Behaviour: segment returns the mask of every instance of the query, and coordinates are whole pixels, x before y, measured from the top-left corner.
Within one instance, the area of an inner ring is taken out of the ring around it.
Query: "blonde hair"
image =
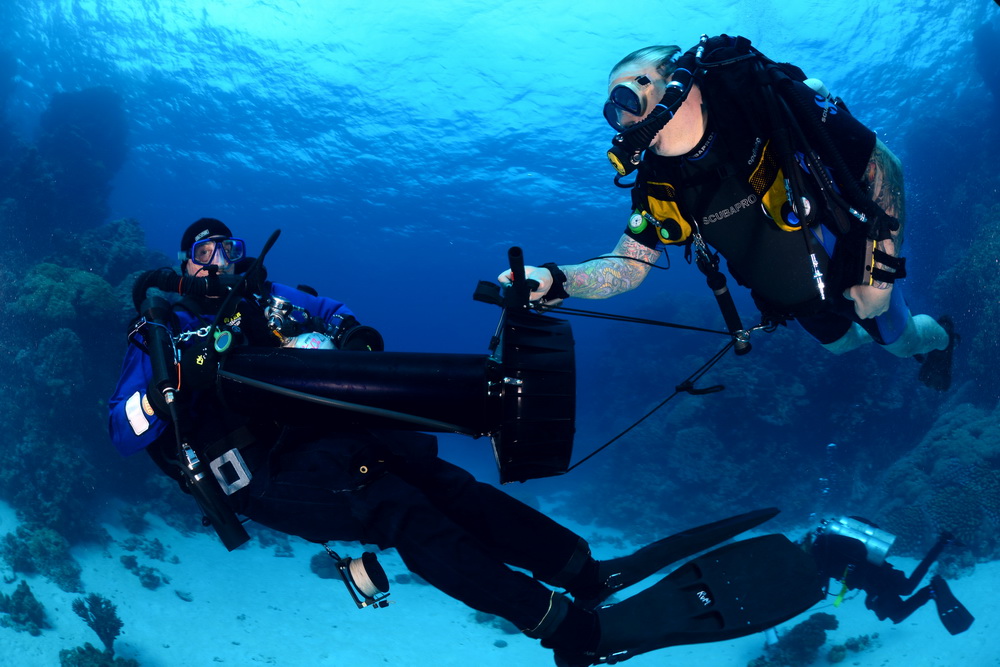
[[[681,47],[674,45],[667,46],[647,46],[632,52],[619,61],[612,69],[609,76],[609,80],[614,79],[616,73],[633,64],[650,65],[655,67],[657,73],[666,78],[670,76],[676,68],[676,62],[681,52]]]

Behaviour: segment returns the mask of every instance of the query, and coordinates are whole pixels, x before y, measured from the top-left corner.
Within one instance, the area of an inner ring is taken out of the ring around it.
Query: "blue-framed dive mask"
[[[196,265],[207,266],[211,265],[217,254],[227,263],[232,264],[246,257],[246,245],[242,239],[234,238],[211,237],[196,242],[192,245],[188,259]]]

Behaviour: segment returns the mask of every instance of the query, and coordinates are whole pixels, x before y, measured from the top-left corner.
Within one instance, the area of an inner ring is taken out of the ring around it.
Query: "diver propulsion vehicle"
[[[234,411],[250,414],[270,413],[282,421],[328,423],[332,426],[451,432],[474,437],[490,436],[502,483],[562,474],[569,467],[574,429],[575,389],[574,353],[569,325],[565,321],[524,311],[506,312],[504,316],[496,350],[490,355],[435,353],[374,352],[257,347],[234,347],[219,364],[216,387],[223,402]]]
[[[480,282],[473,299],[502,306],[500,320],[486,354],[378,352],[284,347],[230,346],[221,349],[216,338],[217,368],[214,384],[219,397],[232,411],[249,415],[268,414],[283,422],[329,423],[333,429],[349,427],[459,433],[475,438],[490,437],[502,484],[563,474],[569,467],[575,423],[575,362],[572,332],[568,322],[529,310],[530,283],[525,280],[522,250],[514,246],[507,253],[515,280],[504,292],[494,283]],[[184,294],[233,294],[220,275],[208,279],[181,279]],[[143,285],[176,291],[178,278],[171,270],[165,275],[154,275]],[[266,244],[263,256],[279,232]]]

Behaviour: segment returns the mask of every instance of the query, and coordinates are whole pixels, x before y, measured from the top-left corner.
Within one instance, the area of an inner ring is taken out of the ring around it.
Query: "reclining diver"
[[[133,293],[140,316],[133,324],[119,382],[109,403],[109,433],[122,456],[143,450],[196,501],[229,550],[249,539],[242,522],[244,518],[312,542],[346,541],[395,548],[408,568],[445,593],[477,610],[500,616],[556,652],[560,665],[587,665],[675,644],[714,641],[761,631],[802,612],[822,596],[822,587],[809,554],[781,535],[735,542],[684,566],[640,594],[608,606],[596,607],[613,593],[645,579],[671,563],[703,551],[756,526],[777,513],[773,510],[752,512],[668,537],[621,559],[595,560],[585,540],[555,521],[437,456],[436,438],[424,433],[356,426],[347,421],[283,419],[275,410],[239,410],[217,392],[218,359],[227,349],[332,348],[365,358],[388,355],[376,330],[361,325],[345,304],[310,291],[264,280],[260,262],[248,260],[246,244],[219,220],[204,218],[187,227],[180,244],[181,276],[168,267],[141,276]],[[240,277],[247,289],[188,294],[170,299],[147,295],[147,285],[224,284],[226,277]],[[384,575],[373,577],[375,588],[389,588]],[[755,601],[753,606],[731,604],[738,598]]]
[[[908,577],[885,560],[886,554],[896,537],[864,520],[853,517],[844,517],[836,520],[828,520],[804,538],[803,545],[815,558],[821,574],[826,578],[838,581],[842,585],[834,604],[838,604],[848,590],[862,590],[866,592],[865,605],[881,620],[889,619],[897,625],[930,600],[934,599],[940,619],[948,632],[954,635],[966,631],[975,619],[955,597],[945,580],[939,575],[934,575],[928,585],[916,590],[931,566],[949,544],[954,543],[954,538],[947,532],[943,533]]]

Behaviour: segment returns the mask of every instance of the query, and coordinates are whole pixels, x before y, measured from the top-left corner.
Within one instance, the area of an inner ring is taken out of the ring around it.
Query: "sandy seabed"
[[[154,560],[121,547],[129,535],[120,525],[105,525],[115,541],[106,547],[86,546],[73,549],[86,591],[98,593],[115,603],[125,626],[115,645],[116,656],[135,659],[145,667],[230,665],[325,666],[422,666],[529,667],[554,665],[551,654],[531,639],[476,620],[475,612],[424,583],[393,581],[406,570],[395,551],[380,552],[379,559],[392,581],[389,607],[357,609],[340,580],[319,578],[310,569],[310,558],[322,548],[293,538],[290,553],[254,542],[229,554],[212,534],[183,535],[153,516],[148,516],[150,527],[142,537],[160,540],[167,548],[168,560]],[[979,564],[972,575],[951,582],[954,593],[978,619],[969,631],[953,638],[941,625],[931,603],[899,625],[878,621],[857,596],[837,608],[822,602],[813,610],[834,614],[841,626],[828,634],[828,641],[814,665],[827,665],[826,648],[854,636],[879,634],[871,649],[849,654],[843,665],[871,667],[1000,667],[997,615],[1000,592],[1000,562]],[[22,578],[45,607],[51,627],[37,637],[0,626],[0,666],[58,666],[60,649],[100,643],[93,631],[71,610],[72,601],[82,594],[67,593],[38,575],[17,577],[15,582],[0,582],[0,592],[10,595]],[[742,667],[763,652],[764,636],[756,635],[733,641],[671,648],[638,656],[625,663],[633,667]],[[170,581],[151,591],[120,563],[120,556],[132,553],[141,564],[158,569]],[[595,542],[596,557],[620,556],[622,547],[610,548],[609,531],[566,523]],[[16,530],[17,521],[10,507],[0,503],[0,535]],[[892,558],[893,565],[908,572],[917,564],[911,559]],[[360,556],[362,547],[338,545],[343,555]],[[777,629],[779,633],[806,618],[806,614]]]

